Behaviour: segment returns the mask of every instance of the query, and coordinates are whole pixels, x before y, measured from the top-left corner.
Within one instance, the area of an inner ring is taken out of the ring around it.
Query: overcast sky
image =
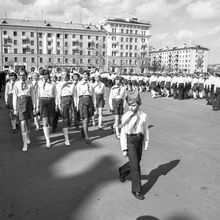
[[[151,41],[151,45],[156,48],[167,46],[179,46],[185,43],[192,44],[199,44],[210,49],[209,56],[209,64],[220,63],[220,0],[0,0],[0,17],[17,18],[25,19],[25,18],[38,20],[41,19],[66,22],[67,21],[89,23],[95,24],[107,16],[118,16],[126,18],[126,17],[131,16],[148,21],[152,24],[151,31],[152,36]]]

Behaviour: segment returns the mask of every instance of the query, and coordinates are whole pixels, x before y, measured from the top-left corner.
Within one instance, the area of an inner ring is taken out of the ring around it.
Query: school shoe
[[[69,141],[65,141],[65,145],[66,147],[70,147],[71,145]]]
[[[136,198],[140,200],[144,200],[145,199],[144,195],[138,192],[136,192],[132,191],[132,193],[135,197]]]
[[[50,142],[47,142],[46,144],[46,148],[49,149],[51,148],[51,146]]]
[[[100,126],[97,128],[100,130],[104,130],[104,127]]]
[[[27,152],[28,148],[27,144],[26,146],[23,146],[22,151],[23,152]]]

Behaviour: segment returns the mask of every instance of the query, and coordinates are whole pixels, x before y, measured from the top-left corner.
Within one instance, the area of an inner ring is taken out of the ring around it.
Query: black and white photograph
[[[0,220],[220,220],[220,51],[220,0],[214,0],[51,0],[0,0]]]

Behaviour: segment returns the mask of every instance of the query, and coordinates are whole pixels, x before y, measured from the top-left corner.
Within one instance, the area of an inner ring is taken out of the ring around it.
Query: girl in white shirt
[[[89,81],[89,73],[86,72],[86,70],[83,74],[83,77],[81,81],[77,83],[77,96],[79,101],[78,103],[78,107],[80,114],[81,119],[83,119],[83,127],[81,130],[82,137],[85,138],[86,143],[90,145],[91,141],[89,138],[88,133],[88,124],[91,118],[94,114],[93,92],[93,88],[91,83]]]
[[[66,72],[63,72],[61,75],[63,81],[59,83],[58,99],[58,103],[61,114],[61,115],[63,122],[63,130],[65,141],[65,146],[69,147],[70,145],[70,143],[68,133],[68,127],[71,125],[72,117],[74,114],[74,84],[69,81],[70,79],[70,74]]]
[[[14,85],[16,81],[17,77],[16,73],[14,72],[10,72],[9,75],[9,80],[6,84],[5,91],[5,101],[7,108],[8,108],[11,121],[12,129],[13,129],[13,133],[16,133],[17,131],[16,126],[17,118],[15,114],[14,116],[13,107],[13,97]]]
[[[56,102],[56,89],[55,85],[49,82],[49,73],[47,70],[43,70],[41,74],[42,78],[43,79],[38,82],[37,102],[37,112],[39,111],[42,119],[43,125],[43,130],[46,141],[46,147],[49,148],[51,147],[49,135],[50,135],[50,127],[52,127],[53,121],[53,119],[55,115],[55,105],[57,105]]]
[[[103,108],[105,104],[105,87],[104,83],[101,82],[101,76],[99,75],[95,75],[95,83],[93,84],[94,94],[94,100],[95,104],[94,104],[97,109],[98,117],[98,126],[99,130],[103,130],[102,123],[102,116]]]
[[[14,86],[13,97],[13,104],[14,114],[17,115],[20,122],[22,135],[23,145],[22,151],[25,152],[28,150],[28,144],[30,144],[30,140],[29,136],[30,132],[30,120],[32,119],[33,115],[33,106],[35,109],[35,104],[33,92],[33,87],[31,82],[27,81],[27,72],[24,70],[20,70],[20,80],[16,82]]]
[[[112,128],[114,127],[115,129],[116,138],[119,139],[120,139],[119,128],[119,124],[121,120],[121,116],[122,116],[124,112],[125,102],[126,92],[126,88],[122,85],[122,81],[121,77],[117,76],[115,78],[115,85],[111,88],[109,96],[109,104],[110,110],[115,116],[115,122]]]

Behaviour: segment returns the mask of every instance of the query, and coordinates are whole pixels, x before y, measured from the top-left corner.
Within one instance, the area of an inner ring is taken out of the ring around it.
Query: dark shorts
[[[171,87],[171,82],[166,82],[165,84],[165,88],[168,89],[172,88]]]
[[[39,107],[40,115],[43,119],[44,118],[46,117],[51,118],[55,116],[55,98],[47,97],[40,97],[39,100]]]
[[[33,105],[32,101],[31,96],[27,96],[23,95],[24,96],[19,96],[18,99],[18,106],[17,104],[18,108],[18,117],[19,121],[32,119],[33,115]]]
[[[62,96],[61,99],[61,116],[63,120],[63,123],[64,121],[66,126],[70,126],[71,125],[72,117],[74,113],[74,101],[72,96]]]
[[[112,100],[113,106],[113,114],[116,115],[122,115],[124,111],[123,103],[123,99],[114,99]]]
[[[94,104],[92,98],[92,96],[80,96],[79,99],[79,108],[80,116],[82,119],[87,118],[91,118],[94,114]]]
[[[198,83],[195,83],[192,88],[192,92],[193,90],[194,92],[198,90]]]
[[[198,87],[199,91],[203,91],[204,89],[204,84],[203,83],[199,83],[199,89]]]
[[[103,108],[105,104],[104,95],[102,94],[96,94],[96,108],[102,107]]]
[[[9,93],[11,94],[8,94],[7,107],[9,110],[13,110],[13,93]]]

